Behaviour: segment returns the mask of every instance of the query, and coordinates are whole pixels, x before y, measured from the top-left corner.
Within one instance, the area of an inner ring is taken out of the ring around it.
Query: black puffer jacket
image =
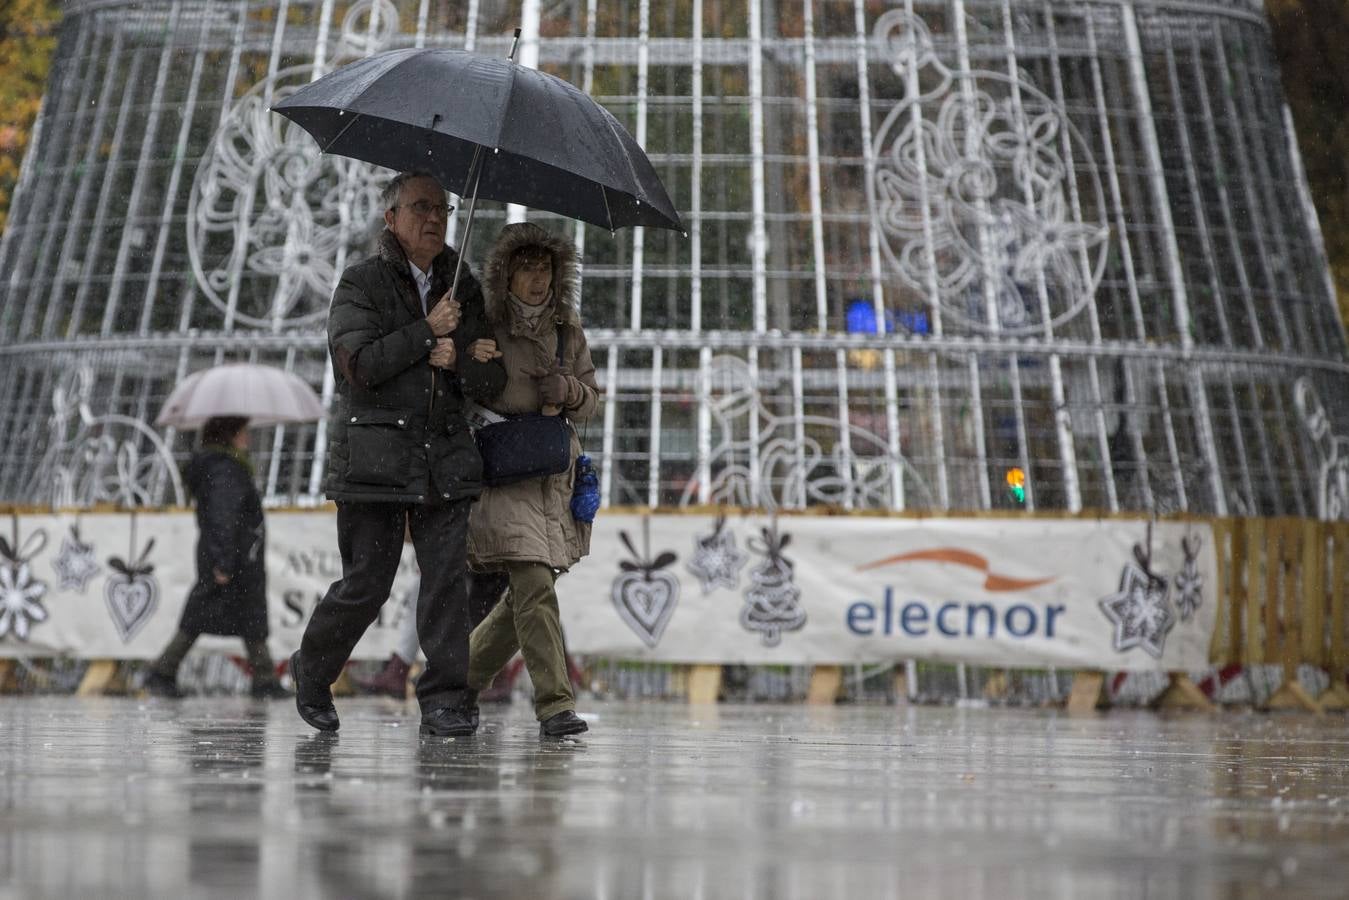
[[[195,454],[185,472],[185,481],[195,500],[199,536],[196,552],[197,581],[188,598],[180,622],[180,630],[193,634],[237,635],[250,640],[268,637],[265,557],[265,524],[260,498],[250,469],[225,448],[207,447]],[[217,569],[230,577],[227,584],[217,584],[213,572]]]
[[[479,364],[469,356],[467,347],[475,340],[494,336],[485,318],[480,286],[465,267],[457,291],[462,310],[460,323],[453,335],[457,351],[456,371],[437,370],[428,363],[436,339],[422,312],[420,297],[404,253],[395,236],[387,230],[381,233],[377,255],[346,269],[334,294],[327,325],[337,390],[328,448],[326,494],[333,500],[417,503],[447,502],[477,495],[481,492],[481,460],[462,413],[463,397],[484,401],[504,388],[507,376],[499,360]],[[458,257],[448,246],[433,260],[428,304],[434,304],[450,287]]]

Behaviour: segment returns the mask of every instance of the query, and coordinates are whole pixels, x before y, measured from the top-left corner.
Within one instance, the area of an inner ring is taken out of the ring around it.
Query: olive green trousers
[[[516,652],[521,651],[533,685],[536,717],[542,721],[560,712],[575,709],[575,699],[569,676],[557,597],[555,591],[556,572],[547,564],[527,562],[505,563],[510,587],[503,598],[474,630],[470,638],[469,687],[478,691],[485,689]]]

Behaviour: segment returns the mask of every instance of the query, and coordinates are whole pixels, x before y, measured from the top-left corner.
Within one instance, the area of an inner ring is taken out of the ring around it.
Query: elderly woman
[[[479,602],[508,585],[510,590],[471,634],[469,686],[479,692],[519,649],[534,685],[535,710],[543,736],[555,737],[587,731],[587,724],[575,714],[575,699],[568,673],[555,584],[556,578],[589,552],[590,525],[574,520],[570,506],[579,441],[572,429],[570,469],[563,473],[485,489],[470,515],[468,554],[475,573],[474,592]],[[505,226],[485,263],[483,283],[486,309],[508,377],[506,388],[485,406],[503,416],[537,413],[566,416],[572,424],[588,420],[596,411],[598,395],[594,367],[577,311],[578,265],[574,245],[528,222]],[[558,338],[562,338],[563,358],[558,360]]]

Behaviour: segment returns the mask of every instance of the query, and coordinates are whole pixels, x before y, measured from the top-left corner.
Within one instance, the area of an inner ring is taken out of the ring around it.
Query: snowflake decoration
[[[718,585],[733,590],[738,586],[740,569],[748,562],[748,555],[737,548],[734,535],[725,529],[725,516],[719,516],[712,535],[696,537],[693,555],[687,565],[688,570],[699,579],[704,594],[710,594]]]
[[[1189,621],[1202,603],[1203,578],[1199,572],[1197,559],[1201,540],[1197,536],[1192,543],[1188,537],[1182,539],[1182,545],[1185,555],[1185,559],[1181,572],[1175,576],[1174,582],[1177,594],[1177,601],[1182,621]]]
[[[45,584],[33,580],[29,566],[26,561],[14,565],[8,560],[0,564],[0,639],[12,633],[19,641],[27,641],[31,622],[41,622],[47,619],[48,613],[40,601],[47,589]]]
[[[1138,646],[1153,657],[1160,659],[1163,653],[1165,641],[1176,620],[1168,598],[1169,585],[1166,580],[1150,574],[1133,563],[1127,563],[1123,569],[1119,591],[1100,600],[1099,605],[1103,613],[1114,625],[1113,648],[1121,653]]]
[[[61,547],[53,562],[53,568],[59,579],[60,590],[73,590],[84,593],[90,580],[101,571],[101,567],[97,561],[94,547],[81,541],[77,526],[72,525],[70,534],[63,538]]]

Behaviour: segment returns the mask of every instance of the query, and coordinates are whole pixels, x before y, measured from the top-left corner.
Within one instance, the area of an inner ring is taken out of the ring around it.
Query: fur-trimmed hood
[[[550,252],[553,262],[553,306],[555,317],[563,323],[579,327],[580,322],[577,307],[579,288],[579,262],[574,244],[568,239],[559,237],[536,225],[526,222],[505,225],[484,262],[482,281],[487,317],[494,326],[511,326],[513,315],[508,301],[509,285],[506,266],[514,251],[522,247],[535,245],[543,247]]]

